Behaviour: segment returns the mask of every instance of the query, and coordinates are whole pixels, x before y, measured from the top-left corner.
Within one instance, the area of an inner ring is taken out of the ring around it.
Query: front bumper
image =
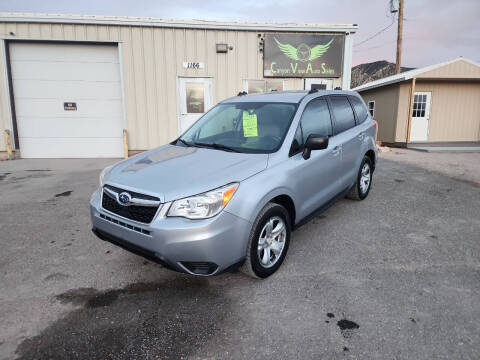
[[[252,224],[246,220],[224,211],[211,219],[193,220],[177,217],[157,217],[149,224],[144,224],[123,218],[104,210],[101,206],[101,188],[92,195],[90,207],[93,232],[100,238],[111,242],[132,252],[162,264],[173,270],[198,275],[211,275],[216,274],[240,262],[245,258],[247,243]]]

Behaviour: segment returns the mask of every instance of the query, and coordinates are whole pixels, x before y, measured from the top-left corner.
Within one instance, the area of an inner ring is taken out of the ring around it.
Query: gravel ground
[[[295,231],[286,261],[275,275],[263,281],[251,279],[238,272],[206,278],[175,273],[95,238],[90,231],[88,200],[97,185],[99,172],[110,160],[22,160],[0,163],[0,235],[2,247],[0,254],[1,287],[0,298],[0,358],[44,359],[77,358],[102,359],[146,358],[179,359],[271,358],[288,359],[480,359],[480,189],[467,183],[402,162],[403,155],[389,154],[380,159],[369,198],[361,202],[341,200],[325,212]],[[480,183],[480,176],[471,181]]]
[[[386,152],[382,153],[383,158],[412,165],[419,166],[428,170],[437,172],[480,188],[480,152],[474,153],[445,152],[439,153],[418,151],[400,148],[385,148]]]

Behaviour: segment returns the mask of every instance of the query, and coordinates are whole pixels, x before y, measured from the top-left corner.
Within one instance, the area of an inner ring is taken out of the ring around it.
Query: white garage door
[[[122,111],[122,97],[117,46],[99,45],[31,43],[11,43],[10,48],[10,56],[13,87],[20,151],[23,158],[69,158],[92,157],[119,157],[123,156]]]

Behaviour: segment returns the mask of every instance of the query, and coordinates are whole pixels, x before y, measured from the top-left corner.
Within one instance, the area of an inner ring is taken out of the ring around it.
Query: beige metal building
[[[192,20],[166,20],[147,18],[0,13],[0,152],[7,150],[4,130],[10,130],[13,149],[23,157],[112,157],[123,156],[123,129],[127,130],[129,151],[146,150],[171,141],[214,104],[241,91],[251,92],[319,88],[350,87],[353,36],[357,29],[357,25],[330,25],[308,24],[215,22]]]
[[[450,143],[469,145],[480,145],[480,66],[474,62],[463,58],[457,59],[439,64],[409,71],[365,84],[354,89],[360,93],[373,116],[379,124],[378,140],[385,144],[405,146],[417,146],[424,143],[430,145],[442,145]]]

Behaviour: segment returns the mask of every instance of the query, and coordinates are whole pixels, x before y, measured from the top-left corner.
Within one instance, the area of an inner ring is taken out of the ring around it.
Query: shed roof
[[[358,24],[327,24],[305,23],[280,23],[258,22],[215,21],[210,21],[190,19],[181,20],[179,19],[164,19],[149,17],[104,16],[96,15],[53,14],[35,13],[22,13],[0,12],[0,22],[51,23],[86,24],[109,25],[140,26],[182,28],[213,29],[258,31],[290,31],[313,32],[344,32],[355,33],[358,28]]]
[[[376,88],[404,81],[415,78],[432,79],[480,79],[480,65],[473,61],[465,58],[456,58],[456,59],[433,65],[404,72],[367,83],[352,89],[359,92]]]

